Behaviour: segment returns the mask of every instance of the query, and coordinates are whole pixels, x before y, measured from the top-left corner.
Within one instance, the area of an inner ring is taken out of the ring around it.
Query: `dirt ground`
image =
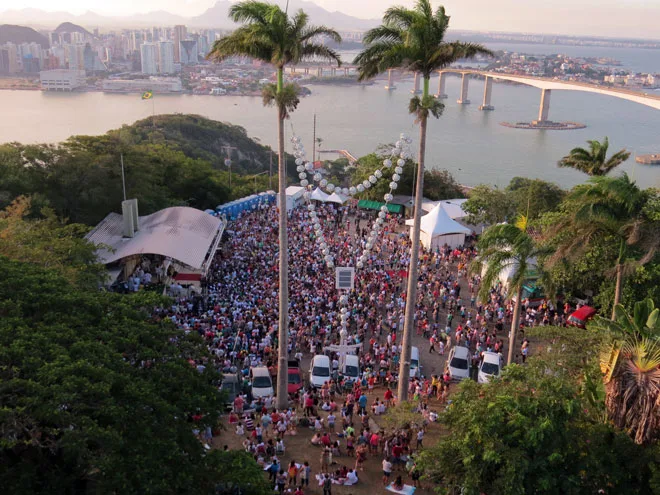
[[[315,475],[321,472],[321,447],[312,445],[311,440],[314,433],[312,429],[299,427],[296,435],[286,435],[284,440],[286,449],[285,454],[278,456],[283,467],[287,466],[292,459],[301,464],[308,460],[312,469],[310,487],[304,489],[304,494],[322,494],[322,488],[315,479]],[[352,486],[332,485],[332,493],[342,495],[384,493],[391,493],[386,490],[382,482],[382,452],[376,455],[369,454],[364,465],[364,471],[358,471],[359,482]],[[225,428],[213,441],[213,447],[222,449],[225,444],[231,449],[243,449],[242,443],[247,436],[236,436],[234,428],[227,423],[225,418],[224,424]],[[351,470],[355,465],[355,457],[345,456],[345,441],[332,434],[331,441],[339,440],[344,455],[333,459],[336,463],[331,469],[336,470],[344,465]],[[441,433],[440,425],[432,422],[425,431],[424,445],[432,445],[436,443]],[[405,484],[413,485],[412,480],[405,470],[395,471],[390,478],[392,482],[400,474]],[[369,408],[377,396],[382,399],[385,389],[382,387],[376,387],[373,392],[368,394]],[[415,493],[421,495],[431,495],[433,491],[428,483],[422,483]],[[442,406],[437,400],[433,399],[428,402],[431,410],[439,411]],[[328,413],[318,410],[322,417],[326,417]],[[370,416],[378,424],[379,416]],[[302,410],[298,409],[297,414],[302,418]],[[337,431],[340,429],[338,422]]]

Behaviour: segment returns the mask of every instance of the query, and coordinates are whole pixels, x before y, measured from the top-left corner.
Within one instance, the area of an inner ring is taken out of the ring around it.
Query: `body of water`
[[[612,152],[625,147],[635,154],[660,152],[660,113],[649,107],[610,97],[573,91],[552,91],[550,119],[583,122],[587,129],[572,131],[542,131],[511,129],[498,125],[502,121],[530,121],[537,118],[540,99],[540,89],[494,83],[492,99],[495,112],[478,111],[484,83],[474,80],[470,82],[471,105],[457,105],[460,79],[448,76],[446,90],[449,96],[443,117],[430,120],[427,145],[427,167],[446,168],[461,182],[470,185],[485,183],[505,186],[514,175],[550,180],[566,187],[582,182],[586,177],[575,171],[557,168],[556,162],[576,146],[586,146],[585,140],[610,138]],[[313,114],[317,114],[317,136],[323,138],[323,149],[347,149],[357,157],[372,152],[381,144],[394,142],[402,131],[409,134],[418,143],[418,127],[407,110],[412,80],[400,81],[396,90],[386,91],[381,80],[370,86],[310,86],[314,94],[303,99],[294,115],[286,124],[287,139],[294,129],[311,151]],[[96,135],[150,116],[152,112],[152,101],[141,101],[138,94],[74,93],[49,93],[34,91],[0,91],[0,142],[16,141],[25,143],[58,142],[74,134]],[[156,114],[191,113],[242,126],[264,144],[276,147],[277,132],[275,110],[263,107],[260,97],[156,95],[153,101]],[[660,187],[660,167],[638,165],[633,158],[619,168],[629,173],[642,185]],[[437,90],[436,78],[431,81],[432,91]]]

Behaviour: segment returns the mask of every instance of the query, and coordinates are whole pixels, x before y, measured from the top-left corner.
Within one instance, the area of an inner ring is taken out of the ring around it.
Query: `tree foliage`
[[[606,175],[612,170],[630,158],[630,152],[623,150],[617,152],[608,159],[607,154],[609,145],[609,141],[606,136],[603,141],[591,140],[587,141],[589,149],[578,147],[572,149],[570,153],[558,162],[558,167],[566,167],[573,168],[586,174],[592,176],[601,176]]]
[[[0,477],[5,492],[17,494],[48,493],[214,493],[217,484],[233,474],[222,471],[223,454],[207,452],[192,430],[216,425],[224,402],[216,387],[220,376],[210,364],[201,372],[189,363],[207,361],[208,355],[202,340],[196,334],[184,335],[167,322],[149,321],[148,309],[160,303],[155,296],[143,293],[130,297],[77,289],[56,273],[30,264],[13,262],[0,256],[0,383]],[[247,469],[249,464],[243,460],[240,465]],[[251,482],[259,487],[259,477]]]
[[[31,196],[33,215],[39,215],[43,206],[50,207],[57,217],[93,226],[111,211],[117,211],[123,198],[121,160],[123,154],[127,196],[138,198],[141,214],[152,213],[166,207],[185,205],[202,209],[213,208],[233,198],[255,193],[254,171],[268,170],[268,149],[249,139],[243,129],[195,116],[157,116],[154,127],[150,121],[141,121],[101,136],[75,136],[57,145],[23,145],[15,143],[0,146],[0,208],[4,208],[20,195]],[[231,192],[229,188],[229,171],[224,164],[226,145],[235,146]],[[262,175],[256,178],[257,191],[268,189],[269,177]],[[295,174],[295,165],[291,159],[292,170]]]
[[[513,365],[506,369],[501,377],[483,385],[466,380],[454,396],[450,406],[440,419],[447,432],[436,445],[424,451],[420,463],[426,477],[439,485],[440,492],[470,495],[484,493],[491,495],[542,494],[575,494],[598,493],[602,489],[605,493],[632,494],[652,493],[650,483],[652,462],[656,452],[636,446],[627,436],[601,420],[598,411],[594,411],[584,389],[582,376],[565,357],[566,346],[559,341],[541,357],[532,357],[524,367]],[[573,354],[584,357],[589,348],[572,348]]]

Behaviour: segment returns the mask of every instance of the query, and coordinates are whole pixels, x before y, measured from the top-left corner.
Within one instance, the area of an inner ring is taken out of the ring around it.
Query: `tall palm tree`
[[[389,8],[384,15],[382,25],[368,31],[363,40],[367,46],[354,60],[359,66],[359,80],[369,79],[392,68],[399,68],[419,73],[423,76],[423,96],[411,98],[408,111],[416,116],[416,120],[420,125],[420,136],[411,256],[407,290],[407,300],[400,366],[398,394],[400,400],[407,400],[411,344],[417,295],[419,250],[427,125],[429,113],[438,119],[445,106],[429,93],[430,78],[433,73],[460,59],[473,57],[479,54],[493,54],[480,44],[444,41],[450,18],[446,15],[444,7],[440,6],[434,13],[429,0],[417,0],[414,9],[409,9],[398,6]]]
[[[508,281],[508,298],[515,298],[513,315],[509,338],[507,365],[512,362],[514,353],[516,334],[518,329],[523,285],[532,268],[537,269],[536,259],[548,253],[548,248],[537,246],[528,231],[526,218],[522,215],[515,224],[500,224],[492,226],[483,233],[477,244],[478,254],[472,265],[471,270],[476,273],[481,273],[485,267],[478,296],[481,301],[488,301],[490,290],[500,281],[502,273],[510,270],[510,277]]]
[[[334,30],[325,26],[308,26],[308,15],[300,10],[291,17],[277,5],[249,0],[230,6],[229,17],[235,22],[243,24],[237,30],[215,42],[207,58],[216,61],[221,61],[233,56],[246,56],[275,65],[277,73],[277,83],[264,87],[263,100],[265,105],[275,105],[278,111],[278,150],[279,154],[278,175],[280,203],[279,212],[279,306],[277,404],[279,408],[287,408],[288,352],[288,256],[287,217],[285,203],[287,181],[284,142],[284,121],[299,103],[298,86],[284,83],[284,67],[288,65],[311,59],[322,59],[341,63],[339,55],[322,43],[320,38],[327,37],[337,42],[341,41],[340,35]]]
[[[603,347],[601,355],[601,368],[604,374],[606,397],[605,402],[609,418],[619,427],[628,431],[637,444],[649,444],[657,438],[660,427],[660,310],[656,308],[652,299],[646,299],[635,304],[633,315],[628,314],[622,305],[615,306],[615,319],[611,320],[596,316],[590,325],[590,329],[601,330],[609,340]]]
[[[592,176],[601,176],[606,175],[612,170],[627,160],[630,156],[630,152],[622,149],[607,159],[607,153],[609,145],[608,137],[605,137],[603,141],[592,140],[586,141],[589,145],[589,149],[578,147],[572,149],[570,153],[558,162],[558,167],[570,167]]]
[[[561,216],[551,230],[551,235],[557,235],[558,240],[555,253],[549,259],[550,264],[562,259],[569,259],[579,257],[596,244],[604,242],[614,242],[618,253],[614,268],[616,279],[613,307],[620,303],[622,282],[626,271],[636,264],[644,264],[651,260],[660,246],[660,222],[656,219],[651,218],[647,207],[654,196],[652,190],[642,190],[625,173],[618,177],[599,176],[591,178],[587,183],[575,187],[566,198],[561,207]],[[637,257],[630,259],[631,247],[635,247],[639,252]],[[612,319],[616,318],[613,311]]]

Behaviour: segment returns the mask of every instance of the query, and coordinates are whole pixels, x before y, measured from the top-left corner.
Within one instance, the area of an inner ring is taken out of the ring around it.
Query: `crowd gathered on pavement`
[[[247,386],[235,400],[228,420],[236,434],[243,438],[243,447],[264,467],[278,491],[301,495],[312,482],[329,494],[333,484],[356,484],[368,456],[382,458],[383,483],[397,489],[404,479],[415,487],[420,479],[413,457],[422,448],[425,431],[448,401],[452,381],[446,369],[426,377],[423,373],[409,381],[409,398],[415,398],[419,420],[414,428],[386,431],[378,427],[377,419],[395,404],[411,244],[403,217],[390,214],[365,266],[356,272],[354,289],[348,294],[349,328],[346,345],[358,344],[361,377],[347,385],[339,376],[340,356],[329,351],[333,374],[321,388],[304,387],[289,397],[289,408],[277,411],[273,398],[251,398]],[[273,205],[243,215],[227,225],[225,236],[206,278],[203,295],[177,298],[171,307],[158,310],[157,317],[169,319],[185,332],[197,332],[207,342],[213,362],[195,362],[198,367],[213,366],[224,373],[235,373],[247,384],[250,367],[267,366],[276,375],[278,340],[278,211]],[[481,277],[468,271],[475,252],[471,239],[462,247],[442,246],[420,254],[418,298],[415,302],[415,342],[424,342],[424,352],[442,357],[454,346],[468,346],[474,365],[485,351],[505,353],[513,309],[502,284],[492,288],[486,301],[477,300]],[[327,345],[340,344],[340,293],[335,287],[335,273],[326,264],[315,240],[314,226],[305,208],[295,208],[289,212],[289,305],[288,356],[299,361],[324,352]],[[325,202],[315,208],[324,225],[325,240],[337,266],[356,266],[376,213]],[[309,461],[282,463],[287,437],[299,434],[302,427],[314,431],[309,445],[318,448],[321,469],[314,474]],[[536,308],[526,303],[520,317],[523,336],[520,352],[523,361],[530,349],[524,337],[524,326],[562,324],[566,310],[544,301]]]

